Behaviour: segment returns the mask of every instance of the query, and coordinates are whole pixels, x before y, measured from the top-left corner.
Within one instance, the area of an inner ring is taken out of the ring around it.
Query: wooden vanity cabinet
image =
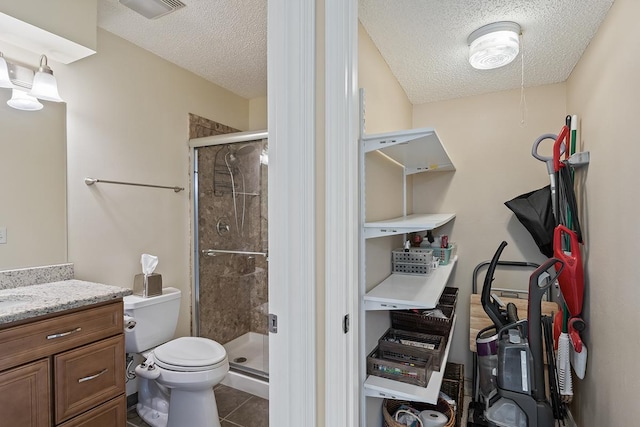
[[[120,299],[112,302],[93,305],[14,325],[10,324],[0,330],[0,427],[49,427],[53,426],[70,427],[126,427],[125,358],[123,324],[123,305]]]
[[[50,367],[48,358],[0,372],[0,426],[49,426],[51,401],[50,396]]]

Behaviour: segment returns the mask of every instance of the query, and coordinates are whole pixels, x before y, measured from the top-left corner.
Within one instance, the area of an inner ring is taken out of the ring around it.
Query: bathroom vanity
[[[76,280],[65,281],[0,290],[0,409],[0,427],[41,427],[50,426],[73,427],[124,427],[126,423],[125,362],[122,297],[132,292],[127,289]]]

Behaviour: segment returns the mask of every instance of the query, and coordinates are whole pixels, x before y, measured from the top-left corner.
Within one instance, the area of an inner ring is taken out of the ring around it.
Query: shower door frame
[[[191,235],[193,236],[192,241],[193,270],[192,279],[192,335],[196,336],[200,336],[200,310],[199,289],[200,291],[199,258],[200,250],[199,246],[198,221],[198,180],[196,176],[198,156],[196,150],[198,148],[243,142],[256,141],[268,139],[268,133],[265,129],[261,131],[237,132],[233,133],[190,139],[189,144],[191,155],[191,169],[190,174],[192,181],[192,202],[193,215]]]

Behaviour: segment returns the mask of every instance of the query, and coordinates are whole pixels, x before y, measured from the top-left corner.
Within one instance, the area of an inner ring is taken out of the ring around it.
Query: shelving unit
[[[435,130],[431,128],[425,128],[365,136],[361,138],[364,153],[378,150],[391,159],[405,168],[406,175],[430,171],[451,171],[455,169],[448,155],[444,149]]]
[[[369,397],[384,398],[430,403],[436,404],[444,375],[444,367],[439,371],[433,371],[429,380],[427,387],[422,387],[375,376],[368,376],[364,384],[365,395]],[[457,318],[455,315],[445,350],[444,361],[448,359],[454,329]]]
[[[440,266],[433,272],[424,276],[393,273],[373,289],[364,295],[364,307],[366,311],[379,310],[431,309],[436,307],[439,298],[450,277],[457,260],[456,256],[448,265]]]
[[[453,219],[456,214],[412,214],[391,219],[373,222],[366,222],[364,225],[364,234],[365,238],[371,238],[401,234],[406,234],[426,230],[431,230],[440,227]]]
[[[440,266],[428,275],[412,275],[392,273],[370,290],[366,291],[366,268],[364,264],[367,240],[432,230],[447,224],[455,218],[454,213],[406,214],[406,177],[411,174],[438,171],[451,171],[456,170],[434,129],[417,129],[405,131],[365,136],[361,136],[361,183],[365,183],[365,155],[376,150],[404,168],[403,195],[403,216],[384,220],[367,222],[365,218],[364,187],[361,196],[362,225],[361,242],[361,279],[360,287],[361,309],[360,315],[362,400],[361,425],[369,427],[376,422],[366,417],[372,414],[379,414],[383,398],[399,399],[436,404],[445,369],[432,372],[428,385],[422,387],[366,374],[366,358],[375,346],[374,340],[378,332],[390,326],[390,318],[384,317],[384,311],[408,309],[434,309],[456,265],[457,257],[452,258],[448,265]],[[448,357],[456,319],[455,316],[445,350],[445,362]]]

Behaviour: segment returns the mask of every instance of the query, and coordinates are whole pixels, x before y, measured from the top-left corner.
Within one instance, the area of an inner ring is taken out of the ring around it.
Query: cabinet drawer
[[[93,307],[80,311],[5,329],[0,331],[0,370],[31,361],[108,337],[121,333],[123,329],[123,305],[121,300],[107,305]]]
[[[124,334],[63,353],[54,356],[55,422],[60,423],[70,418],[96,406],[125,392],[125,365]]]
[[[50,423],[49,360],[44,359],[33,363],[5,371],[0,373],[0,427],[49,427]]]
[[[126,427],[126,397],[123,395],[97,407],[62,424],[58,427]]]

